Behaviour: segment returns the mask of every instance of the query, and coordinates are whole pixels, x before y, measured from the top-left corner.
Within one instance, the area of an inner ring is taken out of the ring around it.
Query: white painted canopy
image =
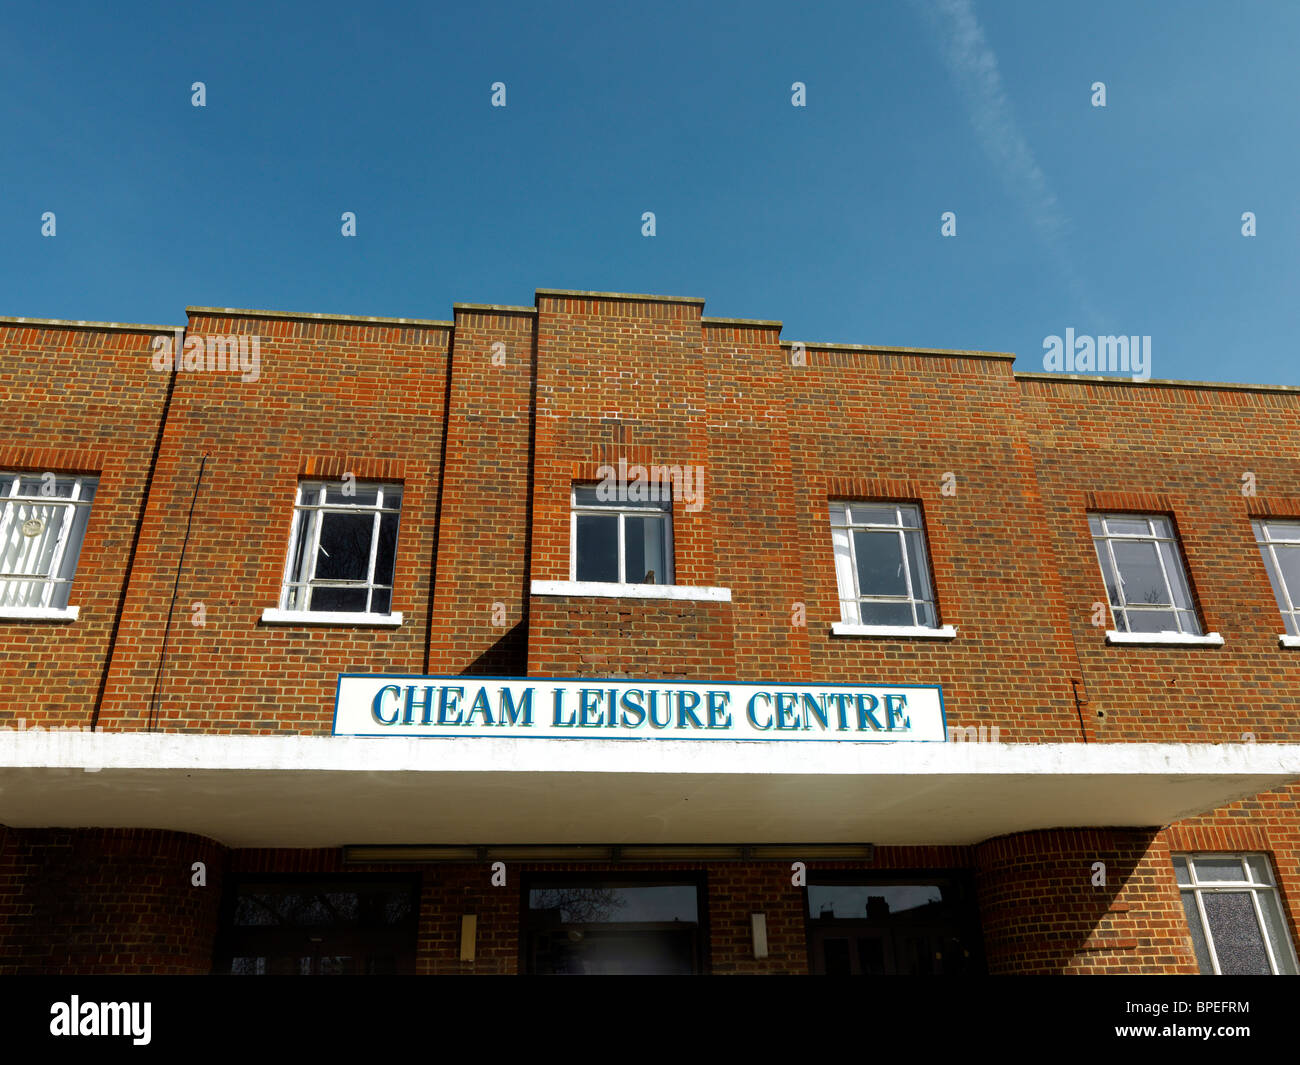
[[[142,827],[197,833],[233,847],[328,847],[352,844],[635,843],[782,843],[969,844],[1007,833],[1049,827],[1160,826],[1300,779],[1300,745],[751,743],[712,741],[456,738],[363,738],[132,733],[0,731],[0,823],[16,827]]]

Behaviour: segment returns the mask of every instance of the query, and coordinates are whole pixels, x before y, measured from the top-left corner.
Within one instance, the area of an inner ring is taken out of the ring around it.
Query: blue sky
[[[183,324],[186,304],[449,319],[453,301],[530,304],[537,286],[704,296],[707,315],[782,319],[784,339],[1016,351],[1019,369],[1042,369],[1043,338],[1054,333],[1151,335],[1152,377],[1300,385],[1300,66],[1300,5],[1280,2],[1072,3],[906,0],[872,3],[441,4],[220,3],[10,5],[3,17],[5,56],[0,79],[0,315]],[[342,212],[357,213],[357,237],[340,235]],[[807,107],[791,107],[792,82],[807,84]],[[940,236],[942,212],[956,212],[957,236]],[[191,107],[192,82],[206,83],[207,107]],[[506,83],[506,108],[489,106],[494,81]],[[1258,236],[1242,237],[1242,212],[1256,213]],[[56,212],[57,236],[40,235],[44,211]],[[1106,83],[1107,107],[1091,106],[1093,82]],[[642,212],[656,213],[657,235],[641,236]]]

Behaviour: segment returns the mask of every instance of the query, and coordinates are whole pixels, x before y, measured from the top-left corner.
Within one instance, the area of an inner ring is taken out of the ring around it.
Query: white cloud
[[[938,32],[943,57],[956,81],[981,145],[1014,195],[1021,201],[1042,236],[1052,243],[1062,234],[1067,224],[1056,199],[1028,141],[1018,127],[1000,75],[997,58],[987,40],[975,14],[971,0],[922,0],[921,6]]]
[[[980,144],[1014,199],[1019,203],[1042,240],[1052,252],[1081,311],[1096,317],[1083,283],[1072,267],[1064,238],[1071,227],[1027,138],[1020,130],[1000,74],[997,57],[988,42],[976,16],[972,0],[915,0],[936,30],[942,56],[953,77]]]

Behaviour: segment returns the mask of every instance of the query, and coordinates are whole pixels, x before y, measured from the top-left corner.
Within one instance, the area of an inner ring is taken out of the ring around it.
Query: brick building
[[[539,290],[534,307],[455,305],[453,322],[190,307],[186,328],[0,318],[0,492],[0,973],[415,972],[1294,973],[1300,920],[1300,664],[1300,389],[1014,373],[1010,354],[783,342],[779,322],[706,318],[699,299]]]

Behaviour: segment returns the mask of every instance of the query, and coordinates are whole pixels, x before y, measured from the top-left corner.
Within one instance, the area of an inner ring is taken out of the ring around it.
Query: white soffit
[[[168,733],[0,732],[0,823],[16,827],[140,827],[192,832],[234,847],[329,847],[347,844],[530,843],[869,842],[879,844],[968,844],[1037,827],[1160,826],[1300,779],[1300,745],[1054,744],[885,744],[572,739],[266,737]]]

